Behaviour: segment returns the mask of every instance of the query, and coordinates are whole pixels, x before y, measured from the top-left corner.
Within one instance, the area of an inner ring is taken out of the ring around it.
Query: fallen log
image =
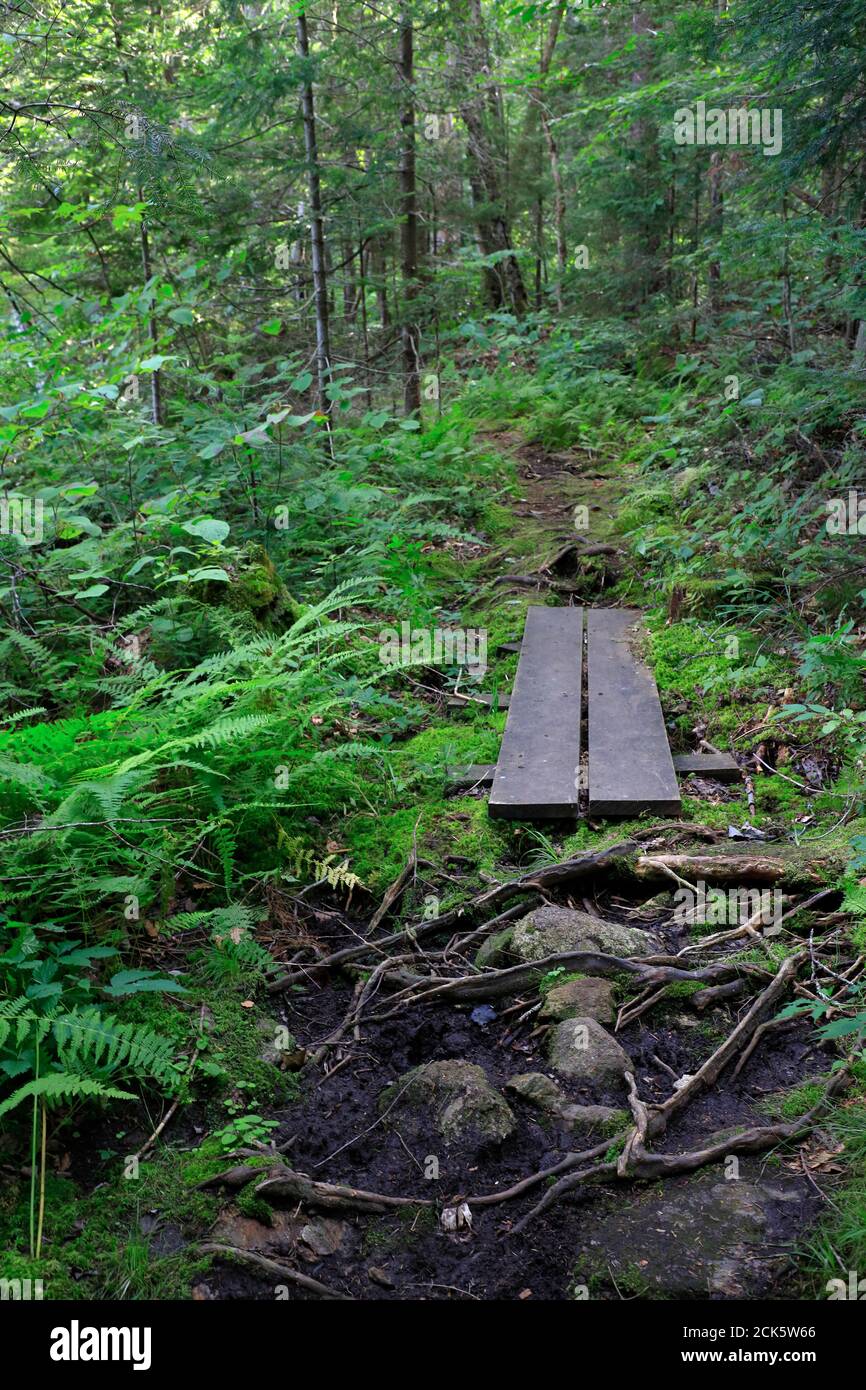
[[[638,856],[634,871],[638,878],[656,880],[674,876],[693,883],[699,880],[714,884],[755,882],[769,884],[776,884],[784,875],[784,866],[780,860],[756,854],[748,855],[709,855],[666,854]]]

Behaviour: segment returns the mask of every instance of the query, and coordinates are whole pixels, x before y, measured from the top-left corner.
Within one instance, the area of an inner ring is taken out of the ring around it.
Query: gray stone
[[[534,1072],[517,1075],[509,1079],[505,1088],[516,1093],[529,1103],[551,1113],[560,1113],[567,1100],[555,1080],[542,1073]]]
[[[505,1101],[489,1082],[482,1068],[462,1060],[441,1060],[419,1066],[386,1089],[379,1102],[383,1111],[396,1100],[395,1113],[412,1116],[423,1125],[431,1124],[446,1141],[474,1138],[497,1141],[506,1139],[515,1127],[514,1116]]]
[[[626,1110],[600,1105],[569,1105],[564,1106],[560,1113],[560,1118],[573,1132],[590,1135],[595,1133],[598,1138],[616,1133],[631,1124],[631,1118]]]
[[[614,1022],[613,983],[600,978],[588,977],[563,983],[548,992],[539,1018],[558,1021],[574,1017],[591,1017],[602,1023]]]
[[[475,964],[478,968],[495,967],[510,963],[513,958],[513,953],[510,948],[514,930],[514,926],[509,926],[490,936],[482,944],[475,955]]]
[[[620,1293],[660,1298],[756,1298],[778,1287],[779,1266],[787,1243],[799,1240],[815,1209],[806,1184],[797,1179],[720,1181],[714,1176],[699,1174],[675,1186],[620,1201],[608,1215],[600,1217],[577,1260],[578,1280],[597,1274],[603,1280],[613,1278]]]
[[[633,1071],[634,1065],[628,1055],[609,1033],[594,1019],[584,1017],[562,1021],[553,1032],[550,1047],[551,1065],[561,1074],[581,1081],[607,1085],[621,1081],[626,1070]]]
[[[320,1216],[309,1220],[301,1229],[299,1238],[317,1257],[325,1257],[336,1253],[340,1248],[346,1233],[346,1223],[337,1219]]]
[[[657,945],[648,933],[613,922],[609,922],[577,910],[553,906],[543,906],[518,921],[511,932],[510,948],[520,961],[530,963],[550,955],[578,951],[595,952],[623,957],[640,956],[653,953]]]

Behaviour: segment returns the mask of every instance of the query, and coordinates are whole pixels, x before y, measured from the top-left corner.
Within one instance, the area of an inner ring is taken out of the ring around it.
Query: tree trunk
[[[558,273],[556,286],[557,308],[561,312],[563,307],[562,294],[566,272],[567,252],[565,233],[565,220],[566,208],[564,187],[559,160],[559,154],[548,111],[545,106],[541,87],[536,87],[531,94],[538,110],[549,160],[554,189],[554,223],[556,240]],[[565,3],[559,3],[552,16],[540,63],[540,74],[543,80],[548,74],[566,7]]]
[[[316,323],[316,362],[318,405],[321,412],[329,417],[331,405],[326,393],[330,375],[330,354],[328,290],[320,176],[318,157],[314,100],[311,76],[308,32],[306,15],[303,10],[298,13],[296,24],[298,54],[304,63],[305,73],[302,85],[302,106],[310,204],[311,256]]]
[[[723,231],[723,192],[722,187],[723,157],[719,151],[714,151],[710,158],[709,179],[709,232],[715,247],[719,246]],[[710,309],[714,315],[718,315],[721,305],[721,267],[719,259],[715,258],[710,261],[708,269]]]
[[[475,212],[477,245],[482,256],[498,258],[492,266],[485,268],[485,293],[491,308],[509,307],[515,314],[522,315],[528,307],[528,299],[518,261],[513,251],[498,166],[502,155],[493,138],[500,119],[501,108],[490,78],[490,61],[479,0],[452,0],[452,12],[458,37],[458,50],[467,78],[461,98],[461,115],[467,130],[470,167],[470,184]]]
[[[154,425],[159,427],[162,423],[161,382],[159,369],[151,372],[151,418]],[[152,276],[149,241],[146,221],[143,217],[140,226],[140,240],[143,277],[146,285]],[[148,313],[148,335],[155,352],[158,342],[158,331],[155,316],[152,310]],[[138,188],[139,201],[143,201],[142,189]]]
[[[417,320],[418,264],[418,214],[417,210],[413,49],[413,25],[408,7],[404,5],[401,10],[400,25],[400,75],[403,86],[403,105],[401,115],[401,249],[403,289],[401,336],[404,383],[404,411],[407,416],[417,414],[421,408],[419,362],[419,329]]]
[[[658,189],[661,173],[657,127],[654,121],[642,115],[634,125],[632,133],[638,153],[639,194],[647,205],[640,218],[640,230],[641,244],[637,251],[636,262],[643,267],[641,294],[644,299],[657,293],[663,287],[664,275],[662,263],[663,221],[653,204]],[[651,46],[645,40],[652,30],[651,21],[643,3],[638,3],[633,11],[632,28],[636,41],[639,66],[632,76],[632,87],[638,88],[650,83],[654,78]]]

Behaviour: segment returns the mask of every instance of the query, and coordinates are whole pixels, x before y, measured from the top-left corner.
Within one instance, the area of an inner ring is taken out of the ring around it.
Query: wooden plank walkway
[[[674,768],[679,776],[694,775],[722,781],[734,781],[740,778],[741,770],[733,757],[727,753],[710,754],[706,753],[673,755]]]
[[[673,765],[678,777],[695,775],[719,781],[734,781],[740,778],[741,770],[732,756],[727,753],[713,754],[697,753],[673,754]],[[496,769],[496,764],[479,765],[452,765],[445,770],[454,787],[487,787],[492,784]]]
[[[594,609],[587,612],[588,726],[589,815],[678,814],[681,810],[681,800],[656,684],[636,647],[641,615],[634,610]]]
[[[529,607],[507,719],[489,802],[489,815],[494,818],[527,819],[577,816],[581,737],[582,657],[583,609],[533,606]]]

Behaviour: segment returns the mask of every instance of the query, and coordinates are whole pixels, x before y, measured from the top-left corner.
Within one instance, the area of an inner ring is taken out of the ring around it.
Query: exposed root
[[[270,1275],[277,1281],[293,1283],[306,1290],[328,1300],[339,1301],[355,1301],[352,1295],[334,1290],[319,1281],[289,1266],[258,1253],[233,1246],[210,1242],[203,1242],[197,1247],[201,1252],[232,1258],[252,1266]]]
[[[638,845],[629,840],[601,851],[588,852],[557,864],[543,866],[506,883],[494,885],[475,896],[465,906],[454,909],[438,918],[418,923],[380,939],[350,946],[290,971],[267,985],[268,992],[272,994],[281,992],[323,970],[330,970],[372,954],[384,955],[394,945],[405,946],[407,941],[415,942],[422,936],[442,933],[453,926],[471,921],[482,912],[534,891],[554,889],[587,876],[614,869],[618,861],[636,852]]]

